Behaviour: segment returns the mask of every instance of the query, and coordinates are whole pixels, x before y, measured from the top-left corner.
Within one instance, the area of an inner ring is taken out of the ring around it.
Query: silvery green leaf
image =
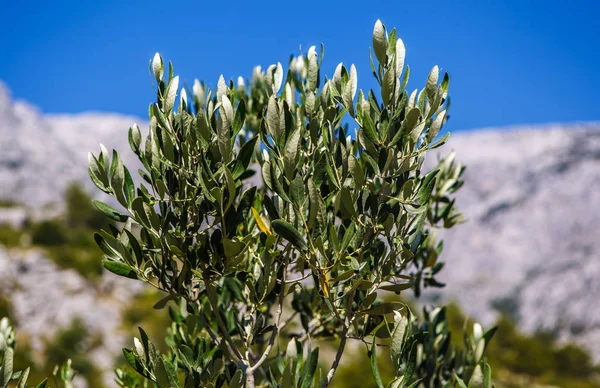
[[[478,342],[483,336],[483,329],[481,325],[479,323],[475,322],[473,325],[473,337],[475,342]]]
[[[270,133],[276,143],[280,139],[282,130],[280,127],[280,115],[279,108],[276,97],[273,95],[270,96],[267,108],[267,125]]]
[[[198,79],[195,79],[194,83],[193,88],[194,97],[197,102],[197,103],[201,110],[204,107],[205,99],[204,89],[202,85]]]
[[[292,107],[295,106],[295,97],[294,92],[292,88],[292,86],[289,82],[285,84],[285,99],[288,105],[288,106]]]
[[[395,68],[391,67],[385,71],[382,82],[381,89],[382,100],[386,106],[389,104],[395,91],[395,87],[397,79],[395,75]]]
[[[6,387],[8,387],[8,384],[11,379],[13,371],[13,366],[14,350],[10,347],[5,350],[3,357],[3,363],[1,368],[3,376],[1,376]]]
[[[309,91],[315,93],[317,89],[318,85],[318,76],[319,71],[318,64],[317,55],[315,46],[311,46],[311,47],[308,51],[307,55],[308,61],[308,69],[307,86]]]
[[[333,79],[333,83],[338,93],[340,93],[342,89],[342,76],[343,62],[340,62],[337,66],[334,72]]]
[[[402,39],[398,38],[396,42],[396,73],[398,76],[403,73],[402,72],[404,65],[406,52],[404,43],[403,43]]]
[[[221,112],[220,112],[223,118],[223,124],[224,130],[229,130],[231,127],[234,117],[233,107],[229,99],[226,95],[222,95],[221,105],[222,109]]]
[[[430,142],[436,137],[440,130],[443,124],[444,119],[446,114],[445,110],[438,114],[431,124],[427,136],[428,141]]]
[[[309,117],[314,112],[315,100],[315,94],[310,91],[306,93],[306,97],[305,106],[306,113]]]
[[[484,376],[480,365],[478,364],[473,371],[473,373],[470,380],[469,381],[468,388],[483,388],[484,386]]]
[[[30,367],[29,367],[24,370],[19,378],[17,385],[17,388],[26,388],[27,386],[27,381],[30,371]]]
[[[273,75],[273,89],[274,93],[278,93],[281,87],[283,79],[283,70],[282,66],[280,62],[278,62]]]
[[[410,67],[411,66],[407,65],[403,75],[400,91],[401,89],[402,93],[405,89],[407,85],[408,81],[410,77]],[[400,74],[399,72],[398,74]]]
[[[163,111],[167,114],[173,109],[174,104],[178,89],[179,81],[179,76],[175,76],[169,83],[167,88],[166,97],[164,103]]]
[[[439,73],[439,69],[437,65],[431,69],[431,70],[428,76],[425,91],[426,89],[427,98],[428,96],[429,100],[433,100],[434,99],[438,81]]]
[[[137,124],[134,123],[129,129],[129,143],[132,150],[136,153],[140,151],[142,137],[141,136],[141,132]]]
[[[227,85],[223,76],[224,75],[220,75],[218,82],[217,89],[217,101],[220,102],[222,101],[222,97],[227,95],[228,89]]]
[[[352,100],[355,98],[357,90],[357,73],[356,68],[354,64],[352,64],[350,70],[350,81],[352,93]]]
[[[373,47],[376,57],[380,64],[384,65],[386,63],[387,41],[385,27],[379,19],[375,23],[372,40]]]
[[[162,58],[158,52],[154,55],[152,62],[152,67],[155,78],[157,82],[160,82],[162,79],[164,71],[164,66]]]
[[[136,337],[134,337],[134,348],[135,352],[140,358],[144,359],[146,358],[144,348],[140,340]]]
[[[286,176],[291,180],[296,169],[296,164],[298,160],[299,149],[300,139],[301,134],[299,129],[296,129],[289,137],[285,146],[284,159],[284,167]]]
[[[263,78],[263,74],[261,66],[256,66],[253,68],[252,77],[252,81],[253,85],[257,85]]]
[[[121,205],[128,208],[128,204],[123,191],[125,179],[124,172],[124,166],[116,150],[113,150],[113,161],[111,167],[111,175],[110,179],[111,183],[111,187],[113,188],[115,196]]]
[[[415,89],[411,94],[409,97],[409,100],[407,106],[408,109],[415,107],[416,100],[417,96],[418,89]]]
[[[220,114],[217,123],[217,139],[218,147],[222,157],[224,163],[228,163],[231,159],[231,152],[232,150],[230,130],[231,126],[231,122],[227,121],[227,114]]]
[[[133,279],[138,279],[137,273],[135,271],[132,267],[124,263],[116,261],[110,260],[103,260],[102,263],[104,268],[117,275]]]
[[[373,341],[370,353],[371,370],[372,370],[373,377],[378,388],[384,388],[384,386],[381,378],[379,369],[377,361],[376,350],[376,338],[377,337],[373,336]]]
[[[98,161],[103,165],[101,166],[107,167],[109,163],[110,159],[110,154],[107,148],[101,143],[100,145],[101,153],[100,153]]]
[[[308,247],[302,235],[298,232],[294,226],[287,222],[282,220],[274,220],[271,224],[274,232],[282,237],[293,245],[300,250],[304,252],[308,250]]]
[[[484,338],[480,338],[476,343],[476,344],[473,350],[474,352],[474,356],[475,362],[479,362],[483,356],[483,353],[485,349],[485,340]]]
[[[398,367],[399,365],[401,356],[407,332],[407,328],[409,323],[409,319],[408,315],[404,315],[397,311],[394,311],[394,319],[395,323],[393,331],[391,337],[391,342],[390,353],[394,367]]]
[[[182,88],[180,95],[180,105],[179,107],[180,111],[186,111],[187,109],[187,93],[185,89],[186,88]]]
[[[268,93],[270,94],[271,92],[275,93],[274,78],[274,73],[276,69],[276,65],[272,64],[273,65],[269,65],[266,71],[266,82],[268,89]]]

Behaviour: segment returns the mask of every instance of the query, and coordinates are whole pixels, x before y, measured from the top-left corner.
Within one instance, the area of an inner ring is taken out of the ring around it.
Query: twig
[[[268,345],[259,359],[256,363],[247,370],[247,375],[249,376],[263,364],[267,358],[275,342],[275,339],[279,337],[281,316],[282,315],[284,298],[285,294],[285,280],[287,268],[287,263],[283,269],[283,276],[281,282],[282,286],[279,295],[279,302],[277,307],[276,318],[276,323],[273,331],[270,338]]]
[[[204,280],[208,298],[212,309],[219,327],[225,340],[229,346],[230,350],[235,357],[240,361],[245,359],[235,345],[231,337],[227,328],[224,323],[218,310],[216,302],[215,294],[213,292],[212,285],[210,284],[205,271]]]

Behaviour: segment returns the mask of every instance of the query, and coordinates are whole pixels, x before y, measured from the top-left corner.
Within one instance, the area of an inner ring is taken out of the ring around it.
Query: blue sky
[[[249,77],[254,64],[265,66],[280,61],[286,65],[290,55],[313,45],[325,44],[324,73],[330,77],[338,62],[357,64],[360,89],[372,88],[375,84],[370,73],[368,53],[374,21],[379,17],[388,28],[396,27],[407,48],[407,61],[412,70],[409,89],[421,88],[431,67],[436,64],[450,73],[451,119],[446,127],[450,130],[537,123],[600,120],[600,80],[597,69],[600,58],[600,29],[597,19],[600,9],[597,1],[535,1],[519,0],[497,1],[302,1],[222,1],[204,2],[108,1],[86,2],[80,1],[40,2],[30,1],[10,2],[2,0],[0,17],[3,33],[0,43],[0,79],[7,83],[15,97],[27,100],[45,112],[109,111],[145,116],[153,94],[147,67],[148,61],[157,50],[174,64],[176,73],[190,85],[196,77],[214,85],[222,72],[226,78]]]

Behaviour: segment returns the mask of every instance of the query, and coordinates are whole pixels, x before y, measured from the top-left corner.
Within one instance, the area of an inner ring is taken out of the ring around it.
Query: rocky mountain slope
[[[498,308],[518,319],[520,328],[530,332],[538,330],[552,331],[562,340],[574,340],[600,357],[600,300],[600,241],[597,234],[600,228],[600,123],[566,125],[550,125],[538,128],[516,128],[506,131],[489,130],[454,134],[447,148],[456,150],[457,158],[466,165],[465,184],[460,192],[458,203],[469,222],[447,233],[444,256],[448,264],[443,272],[443,278],[448,284],[443,293],[459,300],[467,312],[485,322],[492,322]]]
[[[448,285],[439,295],[458,300],[471,315],[485,323],[493,322],[499,309],[518,319],[520,327],[527,331],[550,330],[564,340],[574,340],[587,348],[600,360],[600,261],[600,241],[597,237],[600,225],[600,123],[584,123],[454,133],[444,151],[456,150],[458,159],[468,166],[458,203],[469,222],[446,233],[445,258],[447,265],[442,278]],[[132,161],[127,142],[127,129],[136,120],[143,128],[141,119],[111,114],[44,115],[25,103],[12,101],[8,89],[0,84],[0,200],[14,200],[35,207],[59,199],[68,181],[77,180],[91,188],[86,169],[88,151],[98,149],[98,142],[119,149],[127,164]],[[434,298],[437,291],[427,291],[426,296]],[[36,276],[30,271],[18,276]],[[5,276],[8,267],[0,267]],[[83,307],[79,314],[86,315]]]

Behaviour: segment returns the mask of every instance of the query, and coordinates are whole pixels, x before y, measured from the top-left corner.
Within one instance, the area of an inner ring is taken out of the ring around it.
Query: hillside
[[[600,123],[589,123],[461,132],[454,134],[444,152],[456,150],[458,159],[468,167],[458,202],[469,222],[447,233],[444,257],[447,263],[441,279],[449,284],[442,293],[445,297],[458,300],[469,314],[488,324],[494,321],[499,309],[516,318],[521,328],[529,332],[544,330],[554,332],[561,340],[574,340],[591,351],[600,360],[600,284],[600,241],[596,238],[600,225]],[[126,164],[133,161],[127,142],[127,129],[136,120],[143,129],[144,121],[134,117],[100,113],[72,115],[45,115],[23,102],[13,102],[7,88],[0,84],[0,200],[12,200],[37,209],[48,202],[59,201],[68,182],[76,180],[91,188],[87,172],[87,151],[97,151],[99,143],[120,150]],[[436,298],[438,292],[427,290],[426,298]],[[0,269],[3,258],[9,257],[0,250]],[[34,276],[30,270],[18,276]],[[25,302],[28,296],[24,295],[20,301]]]

